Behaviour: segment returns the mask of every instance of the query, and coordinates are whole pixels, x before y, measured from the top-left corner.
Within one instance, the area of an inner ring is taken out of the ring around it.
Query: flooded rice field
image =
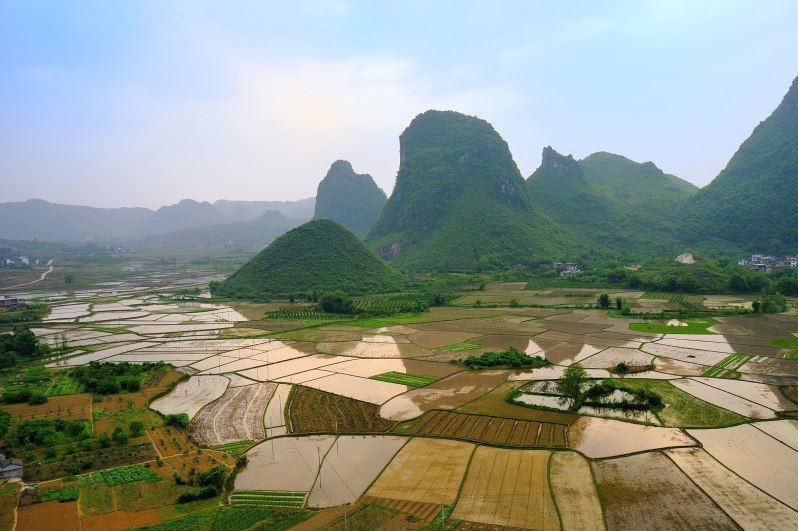
[[[189,431],[194,442],[207,447],[230,444],[246,450],[248,462],[234,478],[234,492],[294,493],[304,507],[322,509],[352,504],[388,507],[405,523],[405,512],[419,518],[418,525],[433,521],[445,504],[469,528],[597,529],[632,527],[644,520],[652,527],[785,528],[797,527],[798,421],[787,417],[798,409],[779,386],[798,386],[798,360],[788,359],[789,349],[773,346],[774,339],[796,337],[798,319],[771,317],[722,317],[703,334],[641,332],[630,330],[629,324],[639,320],[615,318],[591,309],[440,307],[416,316],[380,319],[380,326],[367,327],[349,319],[279,328],[267,319],[248,323],[252,305],[216,304],[212,300],[178,301],[153,293],[132,293],[92,303],[90,298],[53,302],[53,312],[32,330],[60,354],[47,362],[55,372],[94,362],[165,362],[183,372],[149,406],[162,414],[186,413],[191,419]],[[574,363],[581,365],[594,384],[610,378],[619,387],[588,405],[558,396],[557,383]],[[460,359],[511,348],[549,361],[547,367],[469,370]],[[519,295],[553,305],[596,300],[593,291],[583,297],[547,290]],[[614,402],[638,400],[635,389],[657,394],[663,402],[660,408],[622,409]],[[521,291],[504,285],[478,293],[483,302]],[[33,413],[49,419],[64,397],[53,397]],[[666,307],[674,301],[639,298],[637,309]],[[90,395],[85,395],[80,409],[70,415],[91,418]],[[720,297],[712,301],[729,305],[736,301]],[[0,405],[2,409],[18,411],[20,406]],[[617,372],[622,363],[630,372]]]

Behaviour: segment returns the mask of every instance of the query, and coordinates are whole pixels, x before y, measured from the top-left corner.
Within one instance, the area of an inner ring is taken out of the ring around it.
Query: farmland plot
[[[43,530],[54,531],[72,531],[80,528],[78,512],[77,502],[70,502],[62,503],[55,501],[44,503],[40,503],[18,508],[16,530],[23,531],[39,531]]]
[[[508,371],[467,371],[458,373],[422,388],[412,390],[398,396],[383,404],[379,413],[384,418],[400,421],[415,418],[427,411],[434,409],[454,409],[489,392],[507,378]]]
[[[727,392],[741,397],[747,400],[777,411],[788,411],[798,409],[798,405],[785,398],[777,387],[760,383],[738,380],[713,378],[696,377],[692,379]]]
[[[703,383],[694,379],[681,379],[671,381],[672,385],[694,396],[699,399],[725,409],[753,419],[767,419],[774,418],[776,415],[774,411],[768,408],[717,388]]]
[[[411,387],[394,383],[362,378],[345,374],[332,374],[307,381],[305,385],[324,391],[340,395],[357,400],[379,405],[383,404],[394,397],[408,391]]]
[[[267,407],[264,414],[264,422],[267,437],[272,437],[276,435],[287,433],[286,424],[285,407],[288,402],[292,387],[291,385],[280,383],[277,387],[268,403]]]
[[[318,472],[321,457],[325,455],[335,441],[335,436],[324,435],[320,436],[292,437],[280,437],[262,443],[252,448],[247,452],[248,462],[246,468],[237,474],[234,486],[235,490],[307,492],[312,488]]]
[[[705,450],[732,471],[770,495],[793,508],[798,508],[798,492],[795,488],[795,479],[798,475],[798,452],[749,424],[727,428],[710,430],[687,430],[690,434],[700,441]]]
[[[798,420],[794,419],[784,419],[782,420],[753,423],[755,427],[794,449],[798,451]]]
[[[290,432],[295,434],[328,432],[339,433],[370,433],[383,432],[392,428],[396,423],[379,417],[379,409],[377,405],[302,386],[296,386],[289,402],[288,414],[290,421]]]
[[[475,446],[469,443],[440,439],[413,438],[399,452],[377,479],[367,493],[368,497],[436,504],[453,504],[456,500],[459,488],[465,474],[469,459]]]
[[[167,395],[155,400],[150,404],[151,408],[164,414],[171,414],[184,413],[188,414],[189,418],[193,418],[202,407],[223,395],[229,383],[228,379],[222,376],[193,376],[187,380],[181,382]]]
[[[564,530],[601,530],[605,529],[603,514],[594,483],[589,464],[582,456],[575,452],[556,452],[552,454],[550,465],[550,481],[554,496],[560,515]]]
[[[685,446],[696,446],[695,441],[676,428],[670,428],[640,425],[614,420],[592,417],[582,417],[570,426],[568,431],[570,447],[591,458],[602,458],[655,449]]]
[[[467,414],[436,410],[427,413],[406,431],[415,435],[448,437],[504,446],[535,447],[566,446],[566,426],[562,424],[554,424]]]
[[[542,450],[513,450],[479,446],[475,451],[452,517],[456,519],[484,524],[543,530],[560,528],[557,512],[548,483],[548,464],[551,452]]]
[[[74,419],[84,419],[91,420],[92,399],[91,394],[85,393],[80,394],[49,397],[47,403],[38,405],[18,404],[0,405],[0,409],[7,411],[12,417],[23,420],[30,419],[51,419],[55,418]]]
[[[672,462],[658,451],[620,458],[593,462],[598,489],[604,504],[608,529],[639,529],[642,521],[647,529],[736,529],[734,522]]]
[[[702,449],[698,448],[669,449],[665,452],[686,474],[744,529],[798,529],[798,513],[755,487],[729,470]]]
[[[263,418],[266,406],[276,387],[276,384],[261,383],[233,388],[229,388],[219,399],[203,407],[197,414],[191,424],[191,434],[201,445],[213,446],[243,440],[261,440],[265,438]]]
[[[332,507],[356,501],[377,476],[407,441],[406,437],[388,436],[339,436],[323,460],[321,468],[308,498],[308,507]]]
[[[640,367],[652,364],[654,356],[635,349],[631,349],[620,347],[611,347],[584,360],[580,363],[586,368],[601,368],[606,369],[615,367],[620,363],[624,363],[631,367]]]

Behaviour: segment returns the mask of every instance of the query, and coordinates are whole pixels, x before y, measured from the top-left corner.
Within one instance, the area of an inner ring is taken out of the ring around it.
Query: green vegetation
[[[0,334],[0,370],[11,368],[22,362],[39,359],[50,355],[50,350],[46,343],[42,342],[27,328],[23,326],[18,326],[10,333]]]
[[[796,77],[781,103],[770,116],[758,125],[733,156],[724,170],[708,185],[701,190],[684,206],[685,225],[691,229],[691,236],[695,242],[703,242],[709,234],[716,235],[745,250],[758,251],[765,245],[769,252],[794,252],[798,247],[798,211],[795,207],[798,160],[798,79]]]
[[[687,295],[680,293],[673,293],[652,291],[648,291],[640,298],[647,299],[666,300],[679,303],[687,303]]]
[[[359,297],[354,301],[354,308],[360,312],[372,315],[395,315],[400,313],[421,312],[428,310],[431,306],[444,306],[448,301],[444,295],[422,291],[405,291],[397,293],[382,294]]]
[[[307,492],[268,491],[252,490],[236,490],[231,496],[231,501],[233,505],[273,506],[282,507],[290,507],[301,508],[304,502]]]
[[[0,312],[0,325],[4,325],[24,323],[30,323],[39,321],[49,313],[50,307],[44,303],[33,302],[28,304],[24,309],[7,311]]]
[[[749,356],[742,354],[733,354],[728,356],[723,360],[717,364],[704,370],[700,376],[711,377],[739,378],[739,373],[736,371],[751,358]]]
[[[698,335],[713,334],[708,328],[718,323],[713,319],[703,319],[699,320],[686,320],[687,326],[671,326],[647,323],[629,323],[629,329],[633,331],[647,332],[665,334],[700,334]]]
[[[276,240],[223,282],[211,283],[211,291],[217,295],[256,300],[268,300],[272,298],[288,298],[314,293],[329,293],[340,291],[350,295],[358,295],[400,290],[404,282],[401,274],[386,265],[355,236],[344,228],[331,220],[316,220],[291,230]]]
[[[466,342],[451,344],[440,347],[436,350],[445,352],[448,351],[452,351],[456,352],[461,351],[471,350],[479,348],[483,348],[485,346],[477,344]]]
[[[746,422],[746,418],[732,412],[702,401],[662,380],[632,379],[614,379],[613,384],[618,388],[631,391],[644,389],[659,396],[664,406],[660,409],[653,409],[654,413],[663,424],[667,426],[693,428],[716,428],[734,425]]]
[[[88,485],[98,483],[104,483],[107,487],[112,487],[125,484],[142,481],[153,482],[161,481],[162,477],[143,465],[137,464],[92,472],[79,477],[79,485]]]
[[[91,436],[91,424],[86,421],[57,418],[55,419],[38,419],[22,420],[12,429],[8,433],[6,442],[13,446],[28,449],[45,446],[50,447],[65,443],[86,439]]]
[[[777,313],[786,311],[787,307],[786,298],[771,285],[765,287],[759,297],[753,301],[752,306],[754,313]]]
[[[438,377],[419,375],[412,375],[403,373],[391,372],[380,374],[381,375],[372,376],[371,379],[415,387],[422,387],[431,384],[438,380]]]
[[[367,238],[368,244],[382,256],[412,270],[465,271],[503,269],[518,264],[535,264],[559,256],[568,245],[567,238],[541,210],[535,207],[506,143],[487,121],[450,111],[428,111],[415,117],[400,137],[401,162],[394,190]]]
[[[71,377],[67,373],[61,372],[53,376],[52,384],[47,391],[47,396],[62,396],[81,393],[85,391],[83,385],[75,379]]]
[[[337,222],[360,237],[365,236],[379,215],[387,200],[385,193],[378,187],[370,175],[355,173],[349,161],[339,160],[333,163],[323,180],[319,183],[316,198],[314,219],[329,219]]]
[[[556,383],[557,392],[561,395],[573,399],[575,407],[578,408],[578,404],[582,396],[584,384],[587,382],[587,374],[584,368],[578,363],[573,363],[565,369],[561,378]]]
[[[257,531],[268,529],[277,531],[288,530],[311,517],[317,513],[311,510],[284,509],[275,507],[239,507],[197,506],[197,504],[185,505],[185,516],[175,518],[154,526],[144,528],[153,531],[190,531],[205,530],[222,531],[242,529]]]
[[[169,414],[165,415],[165,420],[166,425],[174,426],[179,428],[188,429],[190,422],[190,417],[185,413],[179,413],[177,414]]]
[[[165,371],[168,367],[163,362],[134,364],[130,363],[105,363],[93,361],[88,364],[71,369],[67,374],[89,392],[106,395],[119,393],[123,391],[138,391],[151,371]]]
[[[456,361],[456,363],[460,363],[473,370],[477,369],[494,368],[536,368],[546,366],[550,362],[539,356],[530,356],[512,347],[504,351],[498,352],[486,352],[479,355],[472,355],[465,359]]]
[[[78,486],[67,486],[54,489],[50,489],[42,490],[39,495],[39,502],[47,502],[51,501],[66,502],[78,500]]]
[[[226,452],[231,453],[237,454],[253,445],[255,443],[252,441],[248,441],[244,440],[246,441],[241,441],[214,446],[213,449]]]

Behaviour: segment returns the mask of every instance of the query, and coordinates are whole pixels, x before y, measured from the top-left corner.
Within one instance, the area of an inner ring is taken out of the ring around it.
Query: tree
[[[604,293],[605,294],[601,294],[598,298],[598,307],[604,309],[610,308],[611,304],[611,300],[608,294]]]
[[[75,276],[72,274],[66,274],[64,278],[65,284],[69,286],[73,285],[75,280]]]
[[[616,310],[620,310],[619,311],[623,309],[623,304],[624,302],[622,298],[621,297],[617,297],[615,300],[615,304]]]
[[[136,420],[131,421],[128,427],[131,437],[137,437],[143,434],[145,428],[143,422]]]
[[[573,363],[564,370],[562,378],[558,380],[556,385],[558,393],[564,396],[574,399],[576,403],[581,396],[583,384],[587,381],[587,374],[584,368],[578,363]]]
[[[216,465],[203,472],[200,472],[197,476],[197,480],[200,486],[212,486],[220,490],[227,476],[227,468],[222,465]]]
[[[346,314],[352,314],[356,313],[352,299],[342,292],[336,292],[334,293],[325,295],[321,297],[319,304],[320,308],[327,313]]]

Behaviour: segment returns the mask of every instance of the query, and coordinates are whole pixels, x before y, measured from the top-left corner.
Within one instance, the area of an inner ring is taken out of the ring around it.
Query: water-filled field
[[[593,529],[634,527],[642,517],[662,525],[724,528],[795,527],[798,517],[793,478],[798,477],[798,430],[794,386],[798,385],[798,363],[780,343],[798,333],[798,317],[719,317],[714,324],[688,334],[678,320],[648,323],[664,333],[630,329],[640,319],[611,317],[603,310],[559,308],[582,295],[533,294],[511,283],[487,290],[482,302],[521,294],[549,307],[472,308],[465,297],[452,306],[397,317],[290,322],[260,318],[249,322],[253,308],[209,301],[177,301],[161,293],[133,294],[93,303],[92,299],[53,301],[53,312],[32,330],[57,353],[47,364],[47,404],[3,404],[14,420],[63,418],[88,423],[96,433],[110,433],[134,419],[143,419],[146,432],[131,439],[137,453],[160,478],[161,502],[147,498],[135,512],[109,502],[113,493],[77,488],[78,505],[58,504],[85,527],[108,525],[114,519],[145,525],[184,517],[179,511],[167,510],[178,494],[198,492],[197,474],[218,464],[235,473],[230,497],[221,500],[230,510],[310,517],[341,528],[345,517],[398,521],[411,515],[421,522],[460,521],[463,525],[551,529]],[[97,399],[69,375],[77,366],[149,362],[168,364],[171,376],[138,392]],[[541,358],[534,366],[469,368],[464,360],[510,349]],[[585,368],[582,392],[598,384],[612,386],[595,402],[565,396],[559,385],[575,364]],[[51,501],[20,512],[21,525],[48,521],[53,511]],[[187,415],[188,426],[166,425],[159,415]],[[640,309],[678,303],[668,299],[643,299]],[[174,485],[174,474],[193,480],[195,485]]]

